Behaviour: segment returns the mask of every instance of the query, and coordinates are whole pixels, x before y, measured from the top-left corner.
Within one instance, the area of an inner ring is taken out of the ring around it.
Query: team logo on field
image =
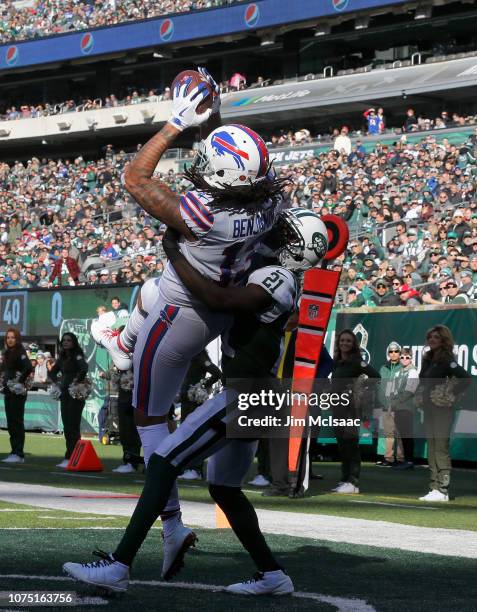
[[[246,170],[242,159],[249,160],[249,156],[247,152],[242,150],[239,148],[231,135],[225,131],[221,131],[214,134],[211,141],[211,145],[218,156],[229,155],[234,159],[238,169]]]
[[[308,307],[308,318],[312,320],[316,319],[317,318],[319,313],[319,309],[318,305],[314,304],[310,304]]]
[[[260,11],[258,6],[254,2],[246,7],[245,12],[244,18],[246,26],[251,28],[256,25],[260,17]]]
[[[88,55],[92,50],[94,46],[94,38],[92,34],[88,32],[83,35],[81,39],[80,44],[81,53],[85,55]]]
[[[8,66],[14,66],[18,63],[19,59],[19,50],[17,46],[10,46],[7,50],[5,56],[5,61]]]
[[[339,12],[343,11],[347,8],[349,0],[332,0],[332,4],[335,11]]]
[[[159,32],[160,38],[165,42],[169,41],[172,37],[174,33],[174,25],[172,19],[165,19],[160,23]]]
[[[315,232],[312,237],[312,248],[315,253],[317,257],[322,258],[326,253],[328,249],[328,245],[326,240],[324,236],[319,232]]]

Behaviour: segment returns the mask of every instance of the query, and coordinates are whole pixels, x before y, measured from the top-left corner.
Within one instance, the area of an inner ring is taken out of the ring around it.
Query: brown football
[[[200,115],[212,106],[212,88],[208,82],[198,71],[192,70],[184,70],[177,75],[173,81],[171,88],[172,94],[174,94],[176,85],[184,83],[187,78],[192,78],[189,88],[189,92],[201,83],[205,83],[209,92],[207,96],[203,100],[197,107],[197,111]]]

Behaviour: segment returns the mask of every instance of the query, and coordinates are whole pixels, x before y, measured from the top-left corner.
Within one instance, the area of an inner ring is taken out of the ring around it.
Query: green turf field
[[[140,605],[141,611],[156,610],[178,611],[193,610],[303,610],[360,612],[449,611],[470,612],[477,609],[477,559],[432,554],[389,548],[385,539],[380,543],[380,525],[377,521],[374,546],[321,540],[318,532],[315,539],[269,534],[267,539],[294,581],[299,596],[258,600],[228,595],[220,591],[220,587],[246,578],[255,572],[252,564],[230,530],[198,529],[199,545],[188,555],[186,566],[176,581],[166,584],[160,582],[162,547],[159,526],[151,531],[133,567],[131,590],[120,598],[100,598],[74,608],[93,611],[99,604],[105,609],[121,612]],[[113,550],[128,517],[50,509],[35,505],[27,490],[19,504],[0,500],[0,593],[9,590],[75,591],[81,596],[99,595],[65,578],[60,569],[64,561],[92,561],[91,551],[96,548]],[[427,470],[421,467],[405,473],[363,465],[362,496],[338,497],[327,492],[338,480],[339,466],[334,463],[317,463],[314,470],[325,475],[325,481],[313,481],[309,497],[299,500],[261,497],[260,492],[252,491],[249,495],[258,508],[300,513],[296,520],[306,522],[306,515],[326,515],[449,529],[477,530],[477,495],[474,470],[456,470],[453,476],[455,501],[443,506],[429,504],[432,510],[425,510],[415,497],[426,491]],[[1,483],[21,483],[135,494],[140,492],[143,475],[114,475],[110,470],[119,464],[121,453],[119,446],[94,445],[105,467],[104,472],[74,477],[56,468],[64,448],[62,437],[28,434],[26,443],[27,459],[24,465],[8,466],[0,463]],[[205,485],[180,485],[181,499],[210,503]],[[0,432],[0,454],[8,449],[6,433]]]
[[[251,487],[247,488],[255,505],[260,508],[388,521],[412,525],[456,529],[477,530],[477,501],[476,470],[455,469],[452,478],[452,489],[455,499],[447,505],[428,504],[436,510],[423,510],[424,504],[416,499],[427,492],[428,473],[426,468],[420,467],[404,472],[383,468],[364,463],[359,496],[338,496],[328,493],[339,479],[339,465],[335,463],[316,463],[313,470],[324,475],[324,481],[312,481],[308,497],[300,500],[290,500],[286,498],[265,498]],[[140,492],[143,476],[139,474],[123,475],[110,472],[121,462],[121,450],[119,446],[104,446],[94,441],[95,448],[105,467],[105,472],[77,477],[72,477],[54,466],[61,460],[64,449],[63,437],[28,433],[25,447],[27,454],[25,464],[8,467],[0,467],[0,480],[18,482],[103,490],[136,494]],[[181,499],[211,503],[205,484],[195,483],[180,485]],[[5,432],[0,432],[0,455],[8,450],[8,439]],[[0,527],[5,519],[0,515]]]

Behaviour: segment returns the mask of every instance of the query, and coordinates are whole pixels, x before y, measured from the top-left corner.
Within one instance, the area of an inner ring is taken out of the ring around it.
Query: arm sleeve
[[[209,207],[210,202],[210,198],[201,192],[194,191],[190,191],[180,197],[179,208],[182,219],[198,239],[205,237],[209,233],[213,226],[214,222],[214,216]]]
[[[84,358],[80,355],[77,355],[76,359],[77,361],[77,373],[76,378],[78,382],[79,382],[83,381],[86,376],[88,372],[88,365]]]
[[[20,357],[20,369],[21,375],[18,382],[24,383],[31,373],[32,373],[33,369],[31,362],[25,352]]]

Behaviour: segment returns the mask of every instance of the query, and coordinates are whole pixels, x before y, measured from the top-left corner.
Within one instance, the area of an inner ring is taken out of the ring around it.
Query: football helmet
[[[194,167],[211,187],[222,189],[226,186],[235,187],[245,186],[266,179],[269,163],[269,157],[267,148],[263,140],[256,132],[245,126],[237,124],[231,124],[222,126],[212,131],[206,139],[200,142],[197,154],[194,161]]]
[[[285,243],[278,252],[278,258],[282,266],[292,271],[303,271],[316,266],[325,255],[328,249],[328,235],[326,226],[316,213],[302,208],[291,208],[280,213],[277,228],[283,236]]]

